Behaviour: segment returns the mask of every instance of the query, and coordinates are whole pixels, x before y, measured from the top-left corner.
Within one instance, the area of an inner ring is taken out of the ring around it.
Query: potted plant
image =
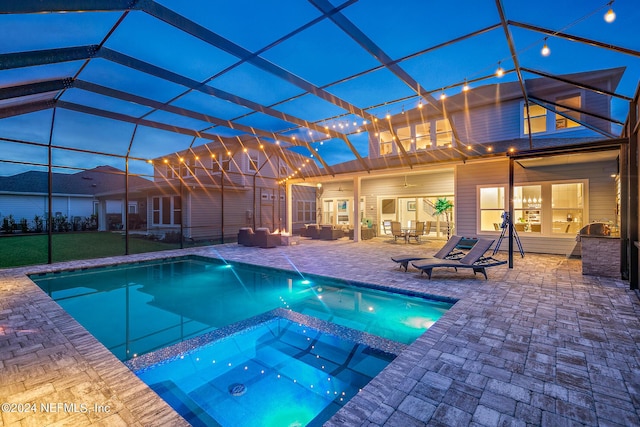
[[[447,238],[450,239],[450,219],[449,215],[450,211],[453,207],[453,203],[445,198],[438,198],[434,205],[434,212],[436,215],[440,215],[444,214],[446,219],[447,227]]]

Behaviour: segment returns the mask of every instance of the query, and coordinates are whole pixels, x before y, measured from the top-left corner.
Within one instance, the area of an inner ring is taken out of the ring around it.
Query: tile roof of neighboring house
[[[120,189],[124,189],[125,185],[124,171],[110,166],[100,166],[92,169],[72,174],[52,173],[53,194],[62,194],[94,195],[98,193]],[[0,178],[0,192],[21,193],[48,193],[48,173],[39,171],[29,171],[19,174]],[[149,180],[135,176],[129,176],[129,188],[135,188],[150,184]]]

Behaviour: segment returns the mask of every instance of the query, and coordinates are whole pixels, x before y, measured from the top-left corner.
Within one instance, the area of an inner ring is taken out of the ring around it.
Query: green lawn
[[[123,235],[117,233],[101,232],[86,232],[84,233],[57,233],[53,235],[52,246],[53,262],[105,257],[125,254],[125,239]],[[48,244],[47,235],[32,235],[0,236],[0,268],[4,268],[47,263]],[[178,243],[171,244],[130,236],[129,243],[129,254],[180,248]]]

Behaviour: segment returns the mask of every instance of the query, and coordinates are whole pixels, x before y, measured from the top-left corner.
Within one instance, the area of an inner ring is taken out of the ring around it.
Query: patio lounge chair
[[[456,250],[456,247],[463,238],[459,236],[452,236],[446,243],[437,253],[430,257],[418,256],[414,254],[408,255],[401,255],[390,257],[393,261],[400,264],[400,270],[403,266],[406,272],[408,267],[408,262],[434,258],[439,259],[461,259],[464,253]]]
[[[435,258],[424,260],[417,262],[413,262],[412,265],[421,271],[421,275],[426,272],[430,280],[431,279],[432,269],[438,267],[452,267],[456,269],[461,268],[472,268],[475,276],[476,273],[481,272],[487,280],[486,268],[503,264],[506,264],[506,261],[502,261],[489,257],[484,257],[484,253],[491,247],[495,240],[491,239],[480,239],[473,247],[463,258],[456,260],[446,259],[442,260]]]

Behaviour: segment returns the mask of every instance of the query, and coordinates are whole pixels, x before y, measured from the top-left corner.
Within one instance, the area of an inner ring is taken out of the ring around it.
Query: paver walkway
[[[333,426],[463,426],[536,425],[553,426],[592,425],[640,425],[640,301],[636,293],[628,290],[628,284],[620,280],[582,275],[580,261],[559,256],[526,254],[525,259],[516,254],[514,270],[503,266],[488,269],[489,281],[469,270],[435,269],[432,281],[412,270],[400,272],[389,256],[400,253],[433,253],[444,243],[394,244],[381,237],[356,244],[346,240],[326,242],[301,239],[301,245],[270,249],[246,248],[235,244],[99,260],[103,263],[149,259],[161,256],[192,253],[334,277],[445,296],[460,300],[430,329],[416,341],[326,424]],[[0,402],[64,402],[108,405],[110,411],[30,413],[2,412],[0,425],[15,426],[38,425],[185,425],[181,419],[105,349],[24,276],[24,272],[45,271],[61,267],[96,264],[94,260],[0,271]]]

